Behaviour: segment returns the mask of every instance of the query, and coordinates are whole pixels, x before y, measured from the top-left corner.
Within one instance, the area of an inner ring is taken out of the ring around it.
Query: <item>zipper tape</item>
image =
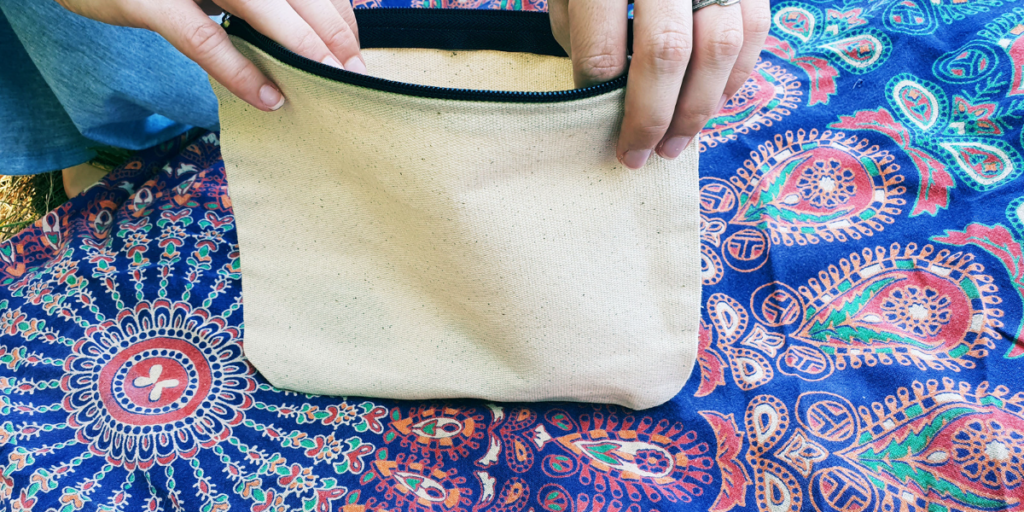
[[[561,56],[567,55],[551,34],[549,18],[546,13],[532,12],[459,9],[375,8],[354,10],[362,48],[430,48],[446,50],[491,50]],[[585,99],[614,91],[626,86],[626,74],[609,81],[585,88],[563,91],[500,91],[447,88],[400,82],[350,72],[322,64],[294,53],[260,33],[242,19],[228,15],[222,23],[228,34],[242,39],[287,65],[330,80],[391,93],[435,99],[520,103],[550,103]],[[630,19],[630,37],[633,25]]]

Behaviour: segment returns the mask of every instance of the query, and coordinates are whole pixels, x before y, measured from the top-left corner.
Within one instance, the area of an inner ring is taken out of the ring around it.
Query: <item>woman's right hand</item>
[[[284,98],[279,89],[250,62],[235,49],[224,30],[208,16],[224,11],[243,18],[256,29],[295,53],[332,66],[363,74],[366,68],[361,56],[355,17],[349,0],[165,0],[149,1],[127,0],[57,0],[62,6],[75,13],[108,24],[148,29],[160,34],[185,55],[197,63],[216,80],[241,99],[264,111],[276,110],[284,104]]]

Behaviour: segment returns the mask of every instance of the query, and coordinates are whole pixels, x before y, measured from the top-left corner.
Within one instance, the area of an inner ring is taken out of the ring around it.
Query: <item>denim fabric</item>
[[[79,163],[91,157],[87,147],[95,144],[81,135],[28,56],[4,16],[0,15],[0,51],[4,57],[0,79],[0,174],[24,174],[60,168]]]
[[[0,52],[4,62],[0,76],[0,174],[29,174],[48,171],[84,162],[91,156],[90,147],[104,145],[133,149],[145,148],[167,140],[194,126],[218,129],[217,104],[205,72],[156,34],[145,30],[111,26],[70,13],[52,1],[0,0]]]

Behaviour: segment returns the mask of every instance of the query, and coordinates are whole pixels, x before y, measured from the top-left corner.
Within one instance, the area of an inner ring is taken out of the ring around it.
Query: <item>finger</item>
[[[634,4],[634,34],[633,53],[627,84],[625,103],[625,112],[617,149],[619,160],[628,167],[636,169],[644,164],[655,146],[669,127],[691,52],[692,30],[690,3],[682,1],[637,0]]]
[[[350,26],[344,19],[334,3],[328,0],[287,0],[299,15],[303,18],[322,40],[337,59],[342,62],[345,69],[362,74],[366,73],[366,67],[360,55],[358,42]]]
[[[553,36],[569,57],[572,53],[569,32],[568,0],[549,0],[548,5],[548,14]]]
[[[302,56],[333,67],[343,68],[341,61],[333,55],[319,35],[296,11],[287,0],[224,0],[220,3],[225,9],[242,18],[258,31],[295,53]]]
[[[356,18],[350,0],[331,0],[331,2],[342,17],[349,26],[358,44],[359,40],[358,30]]]
[[[739,4],[726,6],[712,5],[693,13],[694,47],[689,69],[684,80],[671,124],[658,148],[658,154],[665,158],[674,159],[684,150],[712,116],[725,102],[723,91],[743,43],[742,20]]]
[[[147,16],[146,26],[160,34],[185,55],[197,63],[215,79],[235,95],[257,108],[267,111],[279,109],[283,104],[285,99],[275,85],[269,80],[248,60],[237,51],[222,28],[212,20],[193,1],[181,1],[155,2],[147,4],[155,10]]]
[[[619,76],[625,72],[627,63],[627,4],[625,0],[567,0],[567,11],[571,49],[570,55],[573,63],[574,82],[577,87],[584,87],[604,82]]]
[[[771,17],[769,0],[741,0],[740,4],[743,21],[743,44],[724,90],[724,96],[729,99],[740,89],[752,73],[771,26]]]

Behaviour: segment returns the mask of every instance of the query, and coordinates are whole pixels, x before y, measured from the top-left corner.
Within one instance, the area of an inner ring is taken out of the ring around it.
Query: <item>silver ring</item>
[[[740,0],[693,0],[692,9],[694,12],[705,7],[716,4],[722,6],[727,6],[739,3]]]

